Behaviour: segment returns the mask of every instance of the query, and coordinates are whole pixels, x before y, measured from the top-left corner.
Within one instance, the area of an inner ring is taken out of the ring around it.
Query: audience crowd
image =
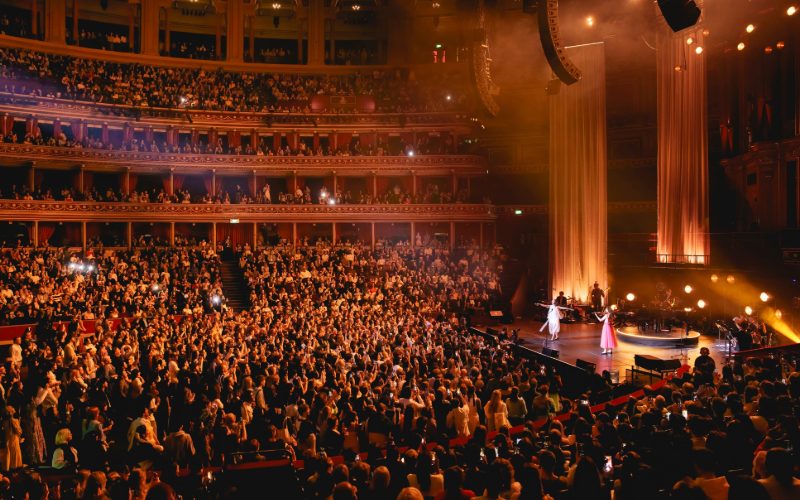
[[[413,112],[458,109],[464,98],[453,98],[458,81],[442,75],[423,84],[411,73],[401,70],[375,70],[368,73],[337,75],[313,75],[231,72],[186,68],[173,68],[135,64],[127,64],[49,54],[22,49],[2,48],[0,52],[0,79],[4,91],[27,95],[45,96],[101,103],[154,108],[186,108],[223,111],[292,112],[310,112],[310,98],[315,95],[340,96],[369,95],[375,98],[377,112]]]

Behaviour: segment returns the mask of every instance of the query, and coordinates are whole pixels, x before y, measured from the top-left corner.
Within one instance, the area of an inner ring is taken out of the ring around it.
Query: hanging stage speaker
[[[523,12],[532,14],[536,13],[538,19],[539,35],[541,44],[547,60],[553,72],[559,80],[568,85],[576,83],[582,76],[581,72],[568,57],[561,41],[558,14],[558,0],[539,0],[535,2],[527,2],[523,4]]]
[[[658,6],[667,23],[674,32],[680,31],[696,24],[702,12],[693,0],[658,0]]]

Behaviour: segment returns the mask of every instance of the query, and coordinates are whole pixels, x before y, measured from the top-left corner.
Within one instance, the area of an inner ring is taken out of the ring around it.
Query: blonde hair
[[[65,445],[69,443],[72,438],[72,434],[70,430],[66,428],[61,428],[63,429],[58,430],[55,438],[55,446]]]

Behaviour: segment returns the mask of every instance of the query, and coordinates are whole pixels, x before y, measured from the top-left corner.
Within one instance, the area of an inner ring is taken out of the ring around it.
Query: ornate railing
[[[295,172],[299,174],[328,174],[332,171],[339,173],[367,173],[373,171],[381,175],[407,175],[411,170],[428,175],[449,175],[455,169],[460,174],[481,174],[486,172],[486,161],[483,157],[471,155],[423,155],[411,157],[405,156],[267,156],[177,153],[158,153],[139,151],[100,150],[10,143],[0,143],[0,158],[9,158],[46,164],[77,165],[84,164],[88,167],[104,167],[117,170],[126,167],[145,169],[161,168],[166,169],[173,168],[177,171],[205,169],[210,170],[251,172],[255,170],[265,173],[280,174]]]
[[[243,222],[399,222],[422,221],[436,222],[455,221],[493,221],[496,217],[493,206],[485,204],[422,204],[400,205],[310,205],[223,204],[183,204],[43,201],[36,200],[0,200],[0,220],[81,222],[85,221],[102,222],[139,221],[150,222],[229,222],[233,219]]]

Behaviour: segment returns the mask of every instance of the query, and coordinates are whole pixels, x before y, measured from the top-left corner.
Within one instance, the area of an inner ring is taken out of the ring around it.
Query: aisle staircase
[[[221,277],[223,293],[227,301],[228,307],[236,311],[240,311],[249,308],[249,292],[244,275],[238,264],[236,259],[234,257],[221,260]]]

